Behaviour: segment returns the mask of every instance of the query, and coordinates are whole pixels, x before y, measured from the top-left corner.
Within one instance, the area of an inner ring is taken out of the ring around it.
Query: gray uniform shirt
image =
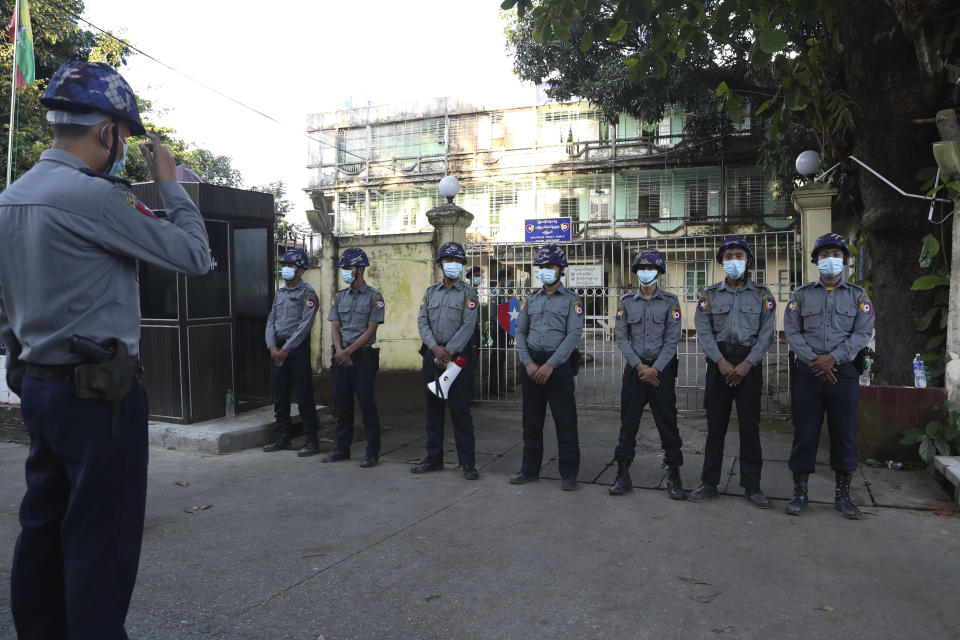
[[[348,347],[367,330],[369,323],[374,322],[383,324],[385,316],[385,303],[382,294],[377,290],[364,283],[359,289],[348,287],[337,292],[335,298],[327,317],[328,321],[340,323],[341,344],[344,348]],[[376,342],[375,336],[360,348],[368,348]]]
[[[552,294],[548,294],[542,288],[529,296],[518,317],[515,338],[519,357],[525,366],[533,361],[529,353],[529,349],[553,353],[546,362],[555,368],[566,362],[579,343],[584,325],[584,307],[579,297],[561,284]]]
[[[430,349],[440,344],[455,355],[464,351],[472,335],[479,316],[479,303],[476,291],[464,281],[457,279],[449,289],[441,282],[433,283],[427,287],[418,315],[418,327],[421,340]]]
[[[140,325],[140,295],[134,259],[196,276],[208,272],[211,260],[206,229],[196,206],[178,182],[161,182],[157,186],[169,220],[160,220],[138,202],[125,184],[81,172],[89,167],[72,153],[56,149],[45,150],[36,165],[0,194],[0,340],[11,346],[17,340],[23,349],[20,359],[33,364],[54,365],[79,362],[81,357],[69,353],[66,340],[76,333],[99,342],[118,337],[133,356],[139,353]]]
[[[652,366],[662,372],[676,353],[678,343],[681,337],[681,313],[679,301],[676,295],[658,288],[648,301],[639,290],[621,295],[616,315],[616,325],[615,332],[617,344],[632,369],[643,360],[654,360]]]
[[[272,308],[268,317],[265,335],[267,348],[276,346],[289,352],[299,346],[310,335],[319,306],[319,300],[313,288],[302,280],[294,287],[285,286],[280,288],[275,297]]]
[[[701,348],[707,357],[717,363],[724,358],[718,346],[719,342],[752,348],[746,358],[754,366],[759,366],[773,339],[775,328],[775,301],[768,288],[748,280],[741,290],[731,289],[724,280],[705,289],[697,307],[695,315],[695,326]]]
[[[868,344],[874,328],[875,316],[870,299],[862,287],[846,281],[841,281],[838,286],[830,290],[818,280],[801,286],[792,296],[784,311],[784,329],[786,340],[800,361],[808,364],[813,356],[831,354],[838,364],[852,362],[858,352]]]

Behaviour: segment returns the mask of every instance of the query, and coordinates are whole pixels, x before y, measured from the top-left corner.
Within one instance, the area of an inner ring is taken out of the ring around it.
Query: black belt
[[[74,372],[77,366],[84,363],[79,363],[60,365],[41,365],[26,363],[26,374],[38,379],[69,383],[74,381]]]
[[[752,350],[751,346],[735,345],[720,342],[722,343],[718,343],[718,348],[725,357],[745,357],[749,355]]]
[[[529,349],[528,348],[528,352],[532,360],[538,365],[542,365],[546,363],[553,354],[555,352],[541,351]]]

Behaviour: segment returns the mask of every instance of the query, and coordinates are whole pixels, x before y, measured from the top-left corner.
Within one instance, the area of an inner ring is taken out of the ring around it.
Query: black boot
[[[794,490],[793,498],[788,503],[785,508],[786,513],[792,515],[799,515],[806,510],[808,503],[808,480],[809,474],[805,473],[793,472]]]
[[[319,454],[319,448],[317,434],[315,433],[306,433],[306,440],[304,446],[298,451],[297,456],[300,457],[307,457]]]
[[[609,489],[609,495],[623,495],[632,490],[632,481],[629,474],[629,468],[631,463],[622,459],[617,459],[618,469],[614,484]]]
[[[853,473],[836,471],[836,478],[835,509],[841,513],[845,518],[858,520],[862,518],[862,513],[850,498],[849,493],[850,485]]]
[[[277,438],[274,443],[263,447],[263,452],[270,452],[283,451],[289,447],[291,440],[289,433],[289,428],[285,426],[278,426],[277,431]]]
[[[667,481],[666,486],[668,494],[671,499],[680,500],[686,499],[686,494],[683,489],[682,484],[682,480],[679,471],[679,467],[676,465],[670,465],[668,468]]]

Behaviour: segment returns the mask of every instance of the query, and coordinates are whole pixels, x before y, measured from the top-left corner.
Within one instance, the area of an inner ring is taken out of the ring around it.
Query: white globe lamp
[[[454,176],[447,176],[440,180],[438,187],[440,194],[446,198],[448,203],[452,203],[455,196],[459,193],[460,187],[459,181]]]
[[[795,163],[798,173],[808,178],[816,174],[820,166],[820,155],[815,151],[811,150],[807,150],[798,155]]]

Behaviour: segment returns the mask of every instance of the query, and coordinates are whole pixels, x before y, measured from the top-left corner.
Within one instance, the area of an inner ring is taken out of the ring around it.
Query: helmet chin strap
[[[108,160],[105,166],[101,171],[101,173],[108,173],[112,167],[117,158],[119,143],[119,129],[116,116],[111,121],[113,125],[112,142]],[[101,129],[100,136],[100,140],[102,144],[102,133],[103,129]]]

